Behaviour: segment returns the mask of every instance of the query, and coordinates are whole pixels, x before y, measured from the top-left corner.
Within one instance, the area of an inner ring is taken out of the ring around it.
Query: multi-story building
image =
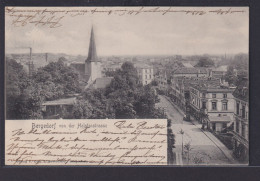
[[[202,68],[188,67],[181,67],[183,68],[179,68],[173,72],[172,76],[175,77],[205,77],[207,76],[207,72],[206,68]]]
[[[178,106],[179,106],[185,113],[187,108],[186,104],[189,98],[189,88],[191,83],[196,83],[197,79],[186,77],[177,77],[171,79],[171,84],[168,93],[168,95],[174,103]]]
[[[140,84],[145,85],[146,85],[152,82],[153,79],[154,81],[154,78],[153,67],[149,65],[145,64],[135,64],[135,66],[137,70],[139,81]]]
[[[203,123],[204,126],[210,130],[219,132],[226,128],[228,125],[232,123],[234,107],[233,105],[234,103],[233,95],[232,94],[234,90],[226,86],[223,86],[219,79],[211,78],[210,77],[205,79],[201,79],[198,84],[191,84],[190,91],[190,103],[193,115],[196,119]]]
[[[159,70],[155,76],[155,79],[158,84],[158,87],[160,91],[167,91],[168,87],[169,74],[168,74],[166,70]]]
[[[223,79],[223,78],[227,72],[227,67],[229,66],[223,65],[225,66],[221,66],[216,68],[207,68],[207,69],[209,76],[216,78]]]
[[[248,84],[248,80],[244,79],[237,87],[234,92],[233,94],[234,98],[234,129],[232,133],[233,133],[233,147],[234,155],[241,160],[248,161],[248,151],[249,147],[248,136],[249,130],[248,132],[249,124],[249,105],[248,98],[249,100]]]

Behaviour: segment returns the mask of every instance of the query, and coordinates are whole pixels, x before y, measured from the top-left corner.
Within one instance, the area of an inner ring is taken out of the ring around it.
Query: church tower
[[[96,46],[94,36],[93,26],[92,26],[90,39],[89,48],[88,56],[85,62],[85,72],[86,80],[90,83],[94,81],[98,78],[100,78],[102,77],[101,70],[101,63],[98,59],[96,50]]]

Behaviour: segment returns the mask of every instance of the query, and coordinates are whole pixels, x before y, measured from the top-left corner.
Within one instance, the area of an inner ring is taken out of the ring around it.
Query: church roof
[[[97,53],[96,50],[96,46],[95,42],[94,33],[93,26],[91,30],[91,35],[90,39],[89,48],[88,56],[86,60],[86,62],[94,62],[98,61]]]

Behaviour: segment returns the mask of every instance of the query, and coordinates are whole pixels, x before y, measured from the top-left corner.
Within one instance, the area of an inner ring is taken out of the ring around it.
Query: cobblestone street
[[[210,137],[206,134],[200,129],[200,125],[195,125],[190,122],[183,121],[183,113],[179,110],[174,107],[165,97],[159,95],[160,99],[160,103],[156,106],[165,108],[166,113],[168,117],[172,120],[172,130],[175,135],[175,146],[174,151],[176,159],[175,164],[180,165],[194,164],[211,165],[221,164],[222,165],[234,164],[235,162],[231,156],[226,153],[229,151],[222,143],[216,143],[216,140],[212,139],[212,133]],[[188,157],[188,153],[185,153],[185,149],[182,157],[182,142],[185,146],[185,144],[190,143],[191,146],[189,154],[189,160]],[[181,129],[184,133],[182,139]]]

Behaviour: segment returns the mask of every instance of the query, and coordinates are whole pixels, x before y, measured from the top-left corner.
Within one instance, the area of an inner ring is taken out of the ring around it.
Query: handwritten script
[[[128,15],[132,15],[134,16],[142,14],[152,13],[156,13],[161,15],[165,15],[173,13],[177,13],[187,15],[197,15],[199,16],[208,14],[225,15],[239,13],[245,13],[245,10],[230,8],[216,8],[208,10],[201,8],[196,8],[170,7],[90,7],[80,8],[72,7],[68,8],[62,7],[50,7],[46,8],[42,7],[5,7],[5,15],[12,18],[12,25],[16,27],[20,27],[32,24],[36,26],[46,26],[50,28],[58,28],[62,26],[62,21],[66,18],[73,18],[77,16],[92,15],[116,15],[121,16]]]
[[[106,119],[104,120],[6,120],[6,129],[5,164],[8,165],[167,165],[167,121],[163,119],[150,120],[132,119],[123,120],[115,119]]]

